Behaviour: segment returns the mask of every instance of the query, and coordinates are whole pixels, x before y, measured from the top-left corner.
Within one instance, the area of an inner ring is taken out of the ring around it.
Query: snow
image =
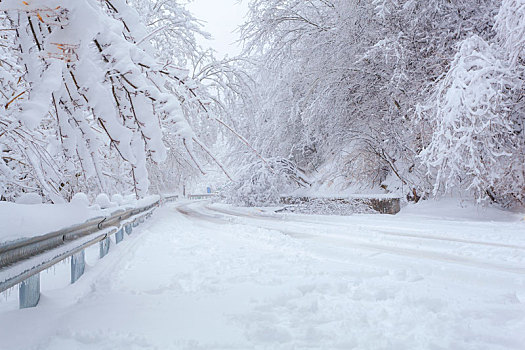
[[[476,209],[458,207],[446,202],[428,203],[405,208],[396,216],[362,215],[335,217],[270,213],[266,211],[195,202],[170,204],[164,207],[101,261],[91,261],[84,276],[73,286],[46,287],[39,306],[33,309],[17,310],[16,295],[0,301],[0,348],[5,349],[286,349],[522,349],[525,339],[522,330],[525,326],[525,224],[518,215],[501,216],[495,209],[477,213]]]
[[[42,204],[26,205],[0,201],[0,221],[3,225],[0,229],[0,242],[4,242],[12,240],[40,235],[58,230],[62,228],[81,223],[101,215],[101,211],[82,206],[75,203],[67,204]]]
[[[36,193],[24,193],[24,194],[17,198],[16,203],[19,204],[31,205],[34,204],[40,204],[42,203],[42,199],[40,195]]]
[[[412,217],[417,217],[439,219],[450,221],[454,220],[459,221],[473,221],[508,222],[525,220],[525,213],[513,212],[507,210],[503,210],[493,207],[482,207],[474,204],[470,201],[463,201],[456,198],[444,198],[436,200],[426,200],[416,204],[411,204],[402,209],[399,218]]]
[[[392,193],[388,193],[384,189],[377,187],[367,187],[355,185],[349,185],[347,180],[340,176],[332,175],[337,168],[337,161],[330,161],[325,163],[318,173],[313,173],[312,186],[298,189],[289,194],[289,196],[298,197],[334,198],[372,198],[376,199],[399,198],[399,195]]]
[[[124,197],[122,195],[118,194],[113,194],[111,198],[111,201],[120,205],[124,204]]]
[[[115,203],[111,202],[108,195],[104,193],[101,193],[96,197],[95,202],[98,205],[103,209],[104,209],[112,207],[116,207],[118,205]]]
[[[393,199],[400,198],[400,196],[395,194],[387,193],[350,193],[345,191],[341,194],[321,193],[319,194],[311,191],[305,190],[297,191],[288,196],[297,198],[304,197],[320,198],[331,199]],[[288,195],[283,196],[287,197]]]
[[[78,206],[84,207],[88,207],[90,203],[89,199],[86,194],[82,193],[77,193],[72,197],[71,202],[72,203]]]
[[[98,196],[96,200],[97,204],[90,207],[88,198],[82,192],[74,196],[71,203],[61,204],[17,204],[9,202],[0,201],[0,221],[2,225],[0,228],[0,244],[8,241],[37,236],[82,223],[90,219],[109,215],[117,210],[122,209],[148,206],[158,200],[160,196],[149,196],[138,201],[129,197],[125,199],[121,196],[116,198],[122,200],[119,207],[109,201],[107,195]]]

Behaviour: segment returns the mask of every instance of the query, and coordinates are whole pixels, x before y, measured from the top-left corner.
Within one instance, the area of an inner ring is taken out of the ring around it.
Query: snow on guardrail
[[[71,257],[71,282],[73,283],[84,273],[84,249],[100,242],[100,258],[107,254],[109,247],[109,237],[115,233],[117,244],[124,239],[124,232],[131,234],[133,228],[150,216],[154,210],[165,202],[176,200],[178,196],[167,196],[163,197],[151,198],[137,202],[135,207],[127,208],[112,208],[112,213],[92,218],[82,223],[42,235],[29,235],[25,238],[21,238],[4,241],[0,241],[0,293],[19,284],[20,308],[32,307],[37,305],[40,297],[40,281],[39,274],[62,260]],[[2,235],[4,238],[13,236]]]

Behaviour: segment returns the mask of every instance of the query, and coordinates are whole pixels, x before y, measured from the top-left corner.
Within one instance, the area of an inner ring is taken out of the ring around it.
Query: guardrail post
[[[117,232],[115,236],[116,242],[117,244],[121,242],[124,238],[124,229],[122,228],[120,228]]]
[[[40,297],[40,273],[37,273],[20,283],[19,288],[19,308],[21,309],[34,307],[38,304]]]
[[[106,255],[107,255],[109,250],[110,244],[110,240],[109,236],[105,236],[107,237],[100,241],[100,258],[102,258]]]
[[[125,227],[125,230],[128,235],[131,235],[132,233],[132,231],[133,229],[131,224],[127,224]]]
[[[133,221],[132,226],[133,227],[137,227],[139,224],[138,220],[134,220],[136,221]]]
[[[75,283],[84,273],[85,269],[85,251],[83,250],[71,256],[71,284]]]

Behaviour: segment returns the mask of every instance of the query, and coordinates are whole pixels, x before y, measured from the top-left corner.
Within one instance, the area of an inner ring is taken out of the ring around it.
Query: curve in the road
[[[334,243],[341,243],[346,244],[354,248],[370,250],[378,252],[414,258],[450,263],[487,270],[523,275],[525,275],[525,268],[518,266],[489,262],[473,259],[446,253],[427,250],[395,247],[390,245],[362,242],[357,242],[346,236],[342,236],[326,234],[318,235],[311,233],[307,233],[278,228],[270,225],[264,225],[264,222],[259,222],[255,224],[249,223],[243,223],[243,224],[255,226],[280,232],[291,237],[312,238],[323,238],[324,241],[330,240]],[[216,210],[210,214],[202,211],[211,211],[209,207],[203,206],[197,210],[191,207],[199,204],[197,203],[179,205],[176,210],[186,216],[196,219],[203,220],[215,223],[232,224],[231,218],[221,216],[216,214]],[[236,211],[225,215],[233,217],[248,218],[253,219],[258,217],[247,215],[237,215]],[[265,217],[265,221],[273,217]]]
[[[388,236],[411,238],[459,243],[486,246],[490,247],[514,249],[525,251],[525,246],[492,242],[473,240],[469,240],[458,238],[445,237],[432,235],[422,235],[407,233],[398,233],[370,228],[373,232]],[[276,220],[285,220],[282,218],[262,214],[252,215],[245,213],[229,210],[222,208],[212,207],[208,205],[206,209],[223,214],[239,217],[261,220],[267,220],[271,219]],[[320,223],[315,221],[302,218],[294,218],[294,221],[302,222],[315,225],[331,226],[335,227],[348,228],[348,226],[327,222]]]

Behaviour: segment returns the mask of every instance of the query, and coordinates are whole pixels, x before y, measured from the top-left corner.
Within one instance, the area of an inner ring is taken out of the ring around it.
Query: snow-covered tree
[[[253,206],[265,206],[278,204],[282,194],[300,188],[310,185],[304,173],[301,169],[297,168],[295,164],[286,159],[280,158],[270,158],[263,161],[257,160],[246,165],[242,165],[238,168],[237,181],[231,183],[222,191],[221,195],[225,201],[236,205]]]
[[[497,34],[496,40],[486,40],[475,35],[463,40],[447,72],[434,87],[434,92],[420,112],[430,129],[432,137],[421,154],[422,159],[436,179],[434,193],[465,191],[474,194],[479,203],[487,200],[505,205],[523,204],[525,192],[525,138],[524,134],[525,106],[523,99],[525,88],[525,70],[523,58],[525,38],[525,25],[523,19],[525,8],[525,1],[503,1],[496,19],[495,30]]]
[[[1,20],[13,41],[3,51],[9,53],[1,64],[6,73],[2,77],[2,84],[10,87],[5,97],[6,112],[1,121],[6,130],[0,137],[8,137],[19,130],[24,130],[27,139],[14,135],[2,150],[3,154],[15,152],[17,143],[21,155],[29,160],[4,158],[2,173],[7,186],[18,187],[21,178],[37,178],[32,184],[52,201],[68,200],[74,191],[83,190],[111,193],[133,189],[137,196],[143,196],[149,189],[148,167],[163,162],[167,156],[166,144],[179,149],[186,161],[198,167],[193,151],[194,144],[211,154],[193,132],[189,122],[195,122],[199,115],[190,120],[185,112],[187,95],[193,104],[201,105],[204,101],[188,76],[188,70],[180,66],[193,59],[195,23],[189,14],[175,2],[163,2],[137,1],[133,3],[140,9],[150,9],[152,28],[144,24],[139,13],[124,0],[37,0],[33,1],[3,0],[0,5],[3,14]],[[170,49],[170,54],[184,47],[183,51],[172,57],[170,62],[158,50]],[[167,32],[171,37],[178,36],[180,40],[170,44],[166,38]],[[184,22],[177,22],[176,15]]]
[[[279,156],[292,160],[309,171],[315,171],[321,164],[332,163],[331,172],[337,177],[344,175],[350,185],[379,186],[403,193],[416,201],[431,190],[430,181],[418,156],[428,139],[428,130],[414,122],[415,107],[419,102],[426,101],[436,80],[446,72],[455,52],[457,43],[474,33],[488,40],[495,36],[492,27],[499,3],[495,0],[459,1],[442,0],[431,2],[411,1],[380,1],[316,0],[312,1],[284,0],[253,0],[251,6],[250,17],[243,30],[249,53],[263,65],[253,76],[259,85],[259,110],[255,115],[255,121],[247,120],[245,124],[253,136],[250,140],[267,156]]]
[[[496,28],[499,40],[506,53],[506,57],[512,66],[520,65],[524,66],[525,56],[525,1],[521,0],[503,0],[498,14],[496,18]]]
[[[522,125],[517,124],[512,115],[513,102],[517,92],[514,88],[518,82],[518,77],[512,73],[506,62],[497,58],[495,49],[479,37],[473,36],[463,41],[460,48],[445,77],[440,81],[432,98],[430,123],[433,131],[432,139],[421,155],[431,170],[436,172],[436,184],[434,192],[464,189],[474,193],[479,201],[488,198],[495,200],[522,193],[523,189],[523,139],[521,135]]]

